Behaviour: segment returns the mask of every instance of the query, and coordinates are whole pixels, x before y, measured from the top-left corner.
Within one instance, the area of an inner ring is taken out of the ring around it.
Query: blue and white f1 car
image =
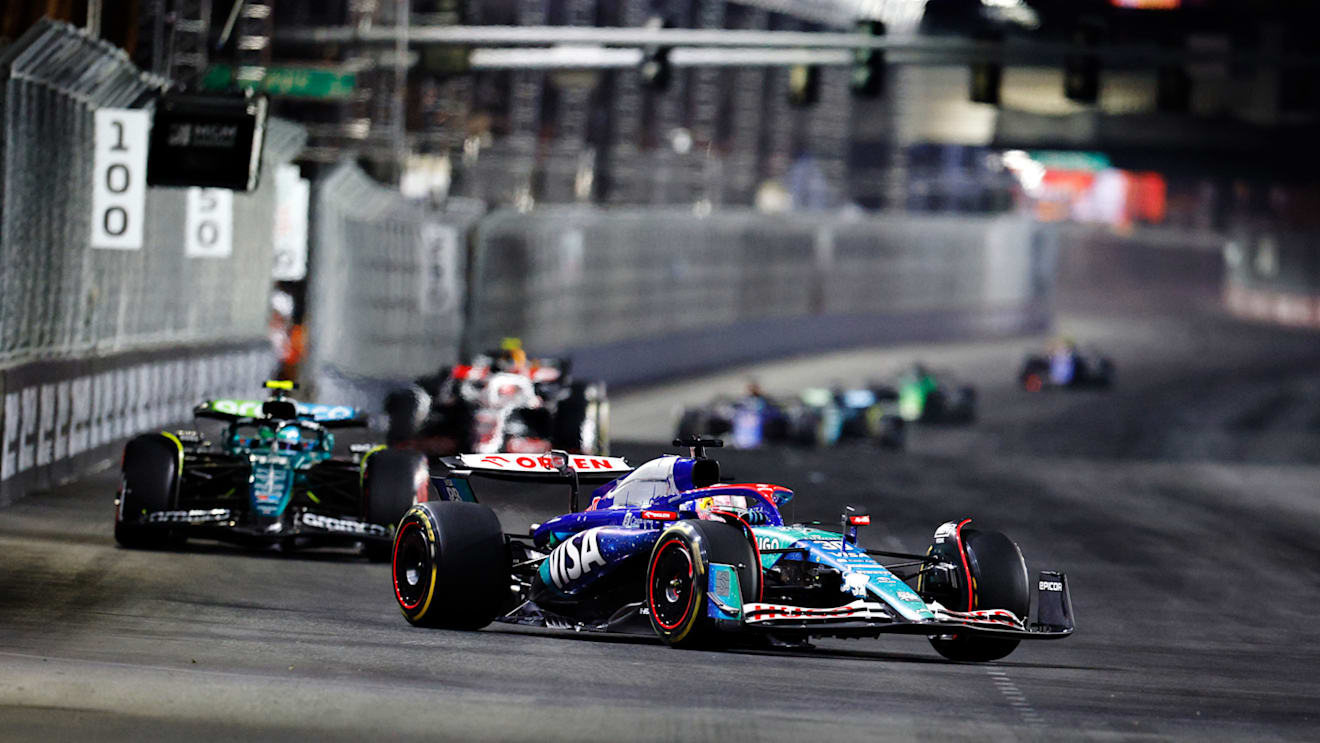
[[[703,453],[718,440],[691,438],[691,457],[665,456],[632,469],[621,458],[542,454],[463,455],[443,460],[449,470],[436,476],[440,500],[416,504],[401,520],[394,540],[392,581],[397,602],[408,622],[423,627],[476,629],[495,621],[586,630],[624,630],[646,624],[668,644],[681,647],[718,645],[753,634],[796,645],[813,636],[853,637],[897,633],[925,635],[940,654],[954,660],[987,661],[1005,657],[1023,640],[1069,637],[1074,627],[1066,575],[1045,570],[1031,583],[1018,546],[1001,533],[974,529],[965,518],[941,525],[925,555],[867,550],[858,544],[858,528],[870,523],[869,515],[848,510],[838,528],[784,523],[779,509],[794,493],[776,484],[721,484],[718,463]],[[477,503],[471,481],[484,478],[569,485],[572,511],[531,528],[529,535],[506,533],[493,509]],[[583,510],[577,509],[579,484],[604,481]],[[1027,616],[1033,589],[1036,594],[1036,617]]]

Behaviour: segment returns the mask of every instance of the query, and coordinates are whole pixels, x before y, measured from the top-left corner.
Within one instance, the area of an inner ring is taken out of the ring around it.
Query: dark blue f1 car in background
[[[925,635],[940,654],[953,660],[988,661],[1006,657],[1022,640],[1064,638],[1074,630],[1066,575],[1044,570],[1031,582],[1019,547],[1000,532],[976,530],[965,517],[939,526],[925,555],[866,550],[858,542],[858,528],[870,524],[870,515],[848,510],[837,529],[784,522],[779,508],[794,496],[786,487],[761,483],[721,483],[719,465],[703,451],[720,442],[695,437],[680,443],[691,447],[691,457],[665,456],[631,469],[623,459],[550,453],[541,455],[496,454],[451,456],[437,479],[440,500],[416,504],[401,520],[394,540],[392,582],[397,603],[408,622],[422,627],[476,629],[495,621],[584,630],[625,630],[645,625],[668,644],[681,647],[725,645],[748,635],[800,645],[813,636],[859,637],[895,633]],[[474,480],[504,480],[525,487],[556,483],[570,490],[570,512],[531,527],[528,533],[507,533],[493,509],[475,501]],[[600,483],[583,509],[579,509],[579,486]],[[1037,608],[1034,619],[1028,616],[1033,591]]]

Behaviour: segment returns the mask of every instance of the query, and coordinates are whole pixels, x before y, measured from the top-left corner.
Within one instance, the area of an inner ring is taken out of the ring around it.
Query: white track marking
[[[986,671],[998,690],[1027,725],[1034,727],[1040,727],[1045,725],[1043,718],[1028,702],[1026,696],[1009,677],[1005,670],[997,668],[987,668]]]

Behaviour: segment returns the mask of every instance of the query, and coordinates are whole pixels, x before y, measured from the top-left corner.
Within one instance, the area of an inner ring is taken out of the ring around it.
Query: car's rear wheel
[[[394,530],[403,516],[414,503],[429,500],[434,488],[430,485],[429,470],[424,454],[412,450],[382,449],[368,455],[363,483],[364,521]],[[373,561],[382,562],[390,560],[392,543],[388,538],[367,542],[364,549],[366,556]]]
[[[1096,373],[1097,379],[1097,385],[1102,388],[1108,388],[1112,386],[1114,382],[1114,367],[1112,362],[1107,359],[1100,359]]]
[[[589,409],[590,420],[594,421],[594,442],[589,453],[600,455],[609,455],[611,447],[610,412],[610,405],[604,384],[602,382],[598,388],[599,392],[596,399],[590,404]]]
[[[1049,362],[1038,357],[1032,357],[1027,360],[1019,377],[1019,382],[1024,389],[1030,392],[1037,392],[1043,389],[1049,373]]]
[[[115,541],[124,547],[139,549],[160,549],[177,541],[168,529],[144,525],[144,521],[151,513],[170,510],[175,502],[182,452],[177,442],[161,434],[145,434],[128,441],[124,451],[121,486],[114,530]]]
[[[977,397],[975,388],[968,386],[959,388],[955,410],[957,414],[955,417],[957,422],[972,423],[976,421],[976,405]]]
[[[761,568],[754,548],[742,529],[733,525],[711,521],[685,521],[674,525],[663,532],[653,548],[646,576],[646,600],[651,626],[659,637],[671,646],[688,648],[712,645],[718,638],[716,620],[708,615],[708,583],[712,564],[731,565],[737,570],[741,605],[758,600],[761,588]]]
[[[962,529],[961,538],[974,589],[971,604],[966,610],[1004,609],[1010,611],[1025,621],[1029,610],[1030,595],[1025,563],[1019,548],[1011,539],[999,532]],[[972,634],[958,634],[948,638],[930,638],[933,648],[946,658],[957,661],[982,662],[997,660],[1007,656],[1018,646],[1019,640]]]
[[[704,427],[703,422],[704,415],[702,411],[690,408],[683,410],[676,428],[675,437],[679,439],[685,439],[700,435]]]
[[[603,383],[593,384],[575,382],[570,385],[568,396],[557,404],[553,426],[553,447],[576,453],[593,454],[608,454],[608,404]]]
[[[385,398],[384,408],[388,417],[387,441],[392,444],[413,439],[418,435],[419,429],[428,413],[432,402],[429,394],[418,385],[411,385],[407,387],[393,390]]]
[[[882,415],[877,422],[878,429],[874,438],[882,448],[900,450],[906,447],[906,421],[901,417],[894,415]]]
[[[397,601],[406,619],[415,626],[452,629],[474,630],[488,625],[506,609],[510,600],[510,556],[499,520],[489,507],[473,503],[443,501],[418,504],[407,512],[401,521],[395,536],[392,559],[393,584]]]

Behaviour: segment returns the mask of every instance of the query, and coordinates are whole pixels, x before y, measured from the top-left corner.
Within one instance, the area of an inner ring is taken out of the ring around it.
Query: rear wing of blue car
[[[603,484],[630,473],[633,468],[621,457],[570,454],[561,450],[544,453],[526,454],[514,453],[464,454],[440,459],[443,471],[434,473],[444,497],[450,500],[477,501],[469,482],[474,478],[524,482],[530,484],[559,484],[570,488],[570,507],[572,512],[579,511],[578,490],[581,484]]]

